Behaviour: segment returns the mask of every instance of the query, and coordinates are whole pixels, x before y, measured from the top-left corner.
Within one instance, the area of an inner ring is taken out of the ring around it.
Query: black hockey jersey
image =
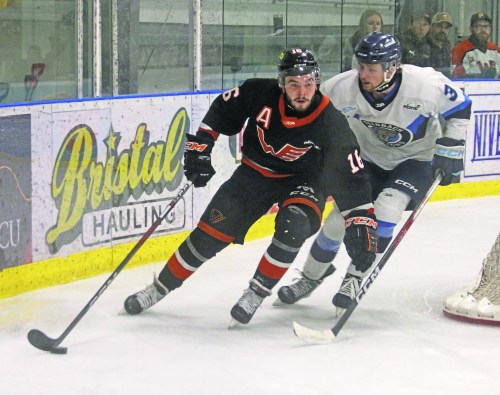
[[[314,105],[309,112],[302,114],[288,108],[282,91],[276,79],[249,79],[239,87],[229,90],[216,98],[202,121],[198,134],[207,132],[215,139],[221,134],[230,136],[239,133],[247,122],[243,137],[242,156],[243,165],[249,166],[265,177],[288,177],[296,175],[303,175],[318,185],[322,185],[327,195],[333,195],[342,212],[371,202],[370,186],[360,158],[360,149],[355,136],[343,115],[337,111],[327,97],[318,92],[313,100]]]

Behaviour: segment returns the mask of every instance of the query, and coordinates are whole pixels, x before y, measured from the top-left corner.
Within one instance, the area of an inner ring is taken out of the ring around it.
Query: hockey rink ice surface
[[[443,300],[452,293],[472,282],[480,270],[482,261],[491,247],[500,229],[500,196],[428,203],[335,341],[327,346],[306,344],[294,336],[291,325],[294,320],[313,328],[328,329],[334,324],[334,310],[330,300],[340,284],[348,259],[343,246],[336,262],[338,272],[325,280],[312,296],[295,306],[272,307],[278,287],[291,281],[302,264],[311,239],[285,276],[248,325],[228,330],[229,312],[246,287],[270,238],[228,248],[203,267],[181,287],[141,316],[129,316],[121,311],[124,298],[152,282],[153,273],[161,270],[163,262],[123,271],[108,288],[61,345],[69,348],[67,355],[57,355],[38,350],[29,344],[26,337],[29,330],[35,328],[54,338],[58,338],[107,278],[109,274],[0,300],[0,393],[4,395],[143,394],[147,395],[218,394],[280,395],[305,394],[421,395],[500,394],[500,327],[473,325],[449,319],[442,315]]]

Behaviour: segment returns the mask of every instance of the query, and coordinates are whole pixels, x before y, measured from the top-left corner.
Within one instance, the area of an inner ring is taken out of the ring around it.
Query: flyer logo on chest
[[[269,144],[266,143],[265,139],[264,130],[257,126],[258,137],[261,145],[265,153],[272,155],[285,161],[294,161],[298,159],[311,149],[311,146],[302,148],[293,146],[287,143],[282,148],[277,151]]]
[[[256,118],[257,123],[262,125],[264,127],[257,126],[257,133],[260,144],[264,152],[273,156],[281,159],[285,161],[294,161],[298,159],[311,149],[311,146],[307,147],[296,147],[287,143],[277,150],[272,146],[266,142],[265,137],[264,128],[268,130],[271,120],[272,109],[268,107],[264,107],[261,111]]]

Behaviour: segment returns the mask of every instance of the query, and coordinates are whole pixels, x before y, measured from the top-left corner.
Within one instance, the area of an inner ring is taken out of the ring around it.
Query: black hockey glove
[[[347,251],[353,263],[358,271],[364,272],[369,269],[375,259],[378,248],[378,237],[376,229],[378,224],[377,224],[375,215],[367,210],[354,210],[347,216],[345,221],[346,231],[344,241]]]
[[[458,140],[447,137],[443,137],[436,140],[435,152],[433,162],[433,167],[435,176],[439,172],[443,172],[443,177],[439,185],[447,186],[453,182],[458,182],[460,173],[464,170],[464,163],[463,163],[465,140]]]
[[[187,140],[185,144],[184,163],[184,172],[187,179],[193,182],[194,187],[204,187],[215,173],[215,171],[211,163],[211,151],[214,145],[214,141],[209,135],[203,137],[187,134]]]

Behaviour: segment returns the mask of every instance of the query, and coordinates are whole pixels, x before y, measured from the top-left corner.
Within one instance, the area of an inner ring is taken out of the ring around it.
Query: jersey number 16
[[[350,164],[352,174],[356,174],[359,170],[364,168],[364,164],[361,158],[357,149],[356,150],[355,148],[354,153],[350,153],[347,158]]]

